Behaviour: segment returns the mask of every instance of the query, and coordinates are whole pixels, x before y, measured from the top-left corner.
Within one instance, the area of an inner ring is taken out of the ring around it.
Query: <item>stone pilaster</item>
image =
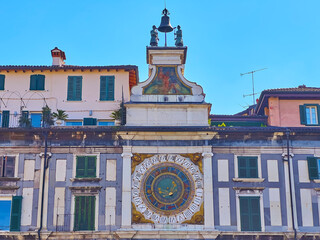
[[[122,183],[122,213],[121,224],[121,228],[131,228],[131,176],[131,167],[132,147],[130,146],[123,146],[123,151],[122,155],[123,161]]]
[[[211,148],[212,147],[206,147],[205,146],[203,154],[202,152],[203,159],[204,191],[204,225],[205,229],[214,229],[214,219],[213,198],[213,187],[212,166],[212,158],[213,154]]]

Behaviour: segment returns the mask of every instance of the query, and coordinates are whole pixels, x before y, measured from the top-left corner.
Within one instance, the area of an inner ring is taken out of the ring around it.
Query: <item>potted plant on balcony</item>
[[[19,127],[23,127],[26,128],[31,127],[31,121],[28,115],[29,114],[22,113],[19,118]]]
[[[122,109],[120,107],[119,109],[112,112],[110,116],[114,121],[116,126],[119,126],[121,122]]]
[[[53,115],[51,112],[51,110],[46,104],[46,106],[42,108],[42,126],[45,127],[49,127],[53,125],[54,124]]]
[[[55,121],[58,126],[61,126],[64,121],[67,120],[68,116],[68,115],[64,110],[58,109],[57,108],[57,112],[55,112],[51,115],[53,115],[53,117],[57,120]]]

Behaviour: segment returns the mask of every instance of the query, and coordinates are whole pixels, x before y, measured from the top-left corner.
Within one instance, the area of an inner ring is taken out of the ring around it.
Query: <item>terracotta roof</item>
[[[81,66],[71,65],[55,66],[49,65],[51,66],[45,65],[0,65],[0,71],[8,71],[13,70],[17,71],[22,70],[71,70],[76,69],[91,70],[89,69],[96,70],[114,70],[112,69],[119,70],[121,69],[126,70],[137,70],[138,68],[137,66],[133,65],[126,65],[106,66]]]
[[[278,92],[288,92],[292,93],[293,92],[320,92],[320,88],[312,87],[306,87],[305,85],[301,85],[301,86],[294,88],[283,88],[269,89],[262,91],[265,92],[273,92],[271,93]]]
[[[267,101],[269,97],[278,97],[284,99],[320,99],[320,88],[314,87],[308,87],[304,85],[301,85],[295,88],[281,88],[264,90],[261,94],[259,100],[255,109],[255,113],[259,115],[263,115],[264,113],[264,107],[266,107],[268,103],[268,101]]]

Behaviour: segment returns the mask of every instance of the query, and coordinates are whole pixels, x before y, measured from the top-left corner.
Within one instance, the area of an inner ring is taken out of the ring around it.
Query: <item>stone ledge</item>
[[[102,187],[100,186],[70,186],[69,188],[73,193],[74,194],[87,194],[91,195],[94,194],[98,194],[100,191]]]
[[[18,177],[0,177],[0,181],[13,181],[11,182],[15,181],[19,181],[21,179]]]
[[[262,182],[266,179],[262,178],[233,178],[232,180],[235,182]]]
[[[70,181],[73,182],[98,182],[102,180],[102,178],[70,178]]]
[[[19,189],[19,186],[0,186],[0,190],[15,190]]]

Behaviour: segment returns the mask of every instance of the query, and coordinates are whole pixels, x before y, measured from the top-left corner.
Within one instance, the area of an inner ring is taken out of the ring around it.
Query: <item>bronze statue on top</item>
[[[156,26],[154,25],[153,24],[153,28],[150,32],[151,36],[150,45],[153,46],[158,46],[158,42],[159,40],[158,35],[158,31]]]
[[[182,31],[180,25],[178,25],[177,28],[178,29],[176,33],[174,34],[176,35],[175,40],[176,40],[175,42],[175,46],[177,47],[181,47],[183,46]]]

